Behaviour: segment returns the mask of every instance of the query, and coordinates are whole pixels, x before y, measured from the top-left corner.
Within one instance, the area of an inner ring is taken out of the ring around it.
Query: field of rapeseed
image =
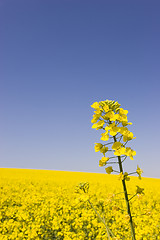
[[[117,175],[113,175],[90,173],[36,170],[8,169],[0,169],[0,217],[1,221],[0,228],[0,239],[4,240],[25,239],[55,239],[59,240],[82,239],[90,240],[95,239],[107,239],[106,230],[104,224],[100,221],[95,212],[89,203],[88,198],[96,210],[105,221],[107,225],[118,239],[131,239],[128,221],[128,216],[125,209],[125,203],[123,199],[122,187]],[[156,179],[142,178],[141,182],[137,177],[131,177],[131,181],[128,182],[130,193],[134,195],[136,188],[136,184],[144,188],[144,195],[138,195],[130,201],[132,212],[136,235],[136,240],[160,239],[160,179]],[[88,194],[76,193],[75,188],[81,182],[88,182],[90,186]]]

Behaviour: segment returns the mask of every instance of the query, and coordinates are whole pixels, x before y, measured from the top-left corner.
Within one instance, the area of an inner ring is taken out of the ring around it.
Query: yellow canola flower
[[[127,122],[126,125],[132,125],[132,123],[131,122]],[[123,124],[123,123],[122,122],[122,124]]]
[[[102,157],[100,161],[99,162],[99,166],[101,167],[105,165],[106,165],[106,164],[109,159],[109,157]]]
[[[91,123],[96,123],[97,122],[99,118],[94,117],[91,121]]]
[[[133,139],[137,137],[134,137],[132,132],[129,131],[127,127],[119,127],[119,131],[123,136],[123,141],[125,142]]]
[[[97,131],[99,129],[102,128],[105,123],[103,120],[101,120],[98,122],[93,124],[92,127],[92,128],[96,128]]]
[[[144,192],[144,188],[140,188],[139,186],[135,186],[137,187],[136,194],[144,194],[143,190]]]
[[[127,119],[125,120],[122,119],[122,121],[118,121],[122,123],[123,127],[127,126],[128,125],[132,125],[132,123],[130,121],[129,123]]]
[[[100,143],[94,143],[96,144],[94,148],[95,148],[95,152],[101,151],[99,150],[104,146]]]
[[[102,133],[101,136],[102,136],[101,139],[103,141],[108,141],[109,137],[110,136],[106,133]]]
[[[123,180],[124,178],[124,176],[122,172],[119,174],[119,180]]]
[[[127,134],[129,130],[128,129],[127,127],[119,127],[119,132],[123,135]]]
[[[123,115],[120,117],[121,121],[122,122],[126,122],[127,124],[128,120],[126,115]]]
[[[108,125],[109,129],[110,129],[116,126],[115,122],[113,122]]]
[[[137,138],[135,137],[134,137],[133,133],[129,131],[127,132],[123,135],[123,140],[124,142]]]
[[[98,102],[95,102],[90,106],[95,109],[99,109],[100,106]]]
[[[106,168],[105,169],[108,174],[112,174],[110,173],[114,171],[113,170],[112,166],[110,166]]]
[[[124,108],[119,108],[119,114],[122,115],[127,115],[128,113],[128,111],[123,109]]]
[[[130,156],[130,155],[132,151],[133,150],[129,147],[126,147],[126,153],[125,151],[126,156]]]
[[[110,129],[110,127],[108,126],[105,127],[106,132],[107,134]]]
[[[125,147],[122,147],[120,148],[116,150],[115,149],[114,155],[119,156],[124,155],[126,150]]]
[[[113,113],[110,117],[110,119],[108,120],[112,121],[116,121],[117,119],[117,114],[115,114]]]
[[[136,151],[132,150],[131,154],[129,156],[131,160],[134,160],[133,157],[134,156],[136,155]]]
[[[111,124],[106,126],[105,129],[108,134],[109,129],[110,130],[110,134],[111,136],[115,136],[119,131],[120,133],[120,128],[116,126],[115,122],[111,123]]]
[[[100,150],[100,152],[104,154],[108,151],[108,147],[103,146]]]
[[[111,100],[108,100],[100,102],[107,105],[108,105],[110,109],[115,110],[116,111],[121,105],[117,102]]]
[[[141,179],[141,175],[143,172],[144,171],[140,168],[139,167],[137,164],[137,170],[136,171],[139,176],[139,179]]]
[[[129,125],[128,124],[128,120],[126,121],[122,121],[122,125],[125,126]]]
[[[124,174],[124,179],[127,181],[131,180],[130,179],[130,177],[128,177],[128,173],[126,171]]]
[[[107,113],[109,110],[109,106],[108,105],[104,105],[103,108],[103,110]]]
[[[130,147],[126,147],[125,155],[130,157],[131,160],[134,160],[133,157],[134,156],[136,155],[136,151],[132,150]]]
[[[112,145],[112,149],[115,150],[116,150],[122,146],[122,143],[120,142],[116,142]]]
[[[101,116],[101,114],[96,114],[96,113],[93,115],[93,119],[91,121],[92,123],[96,123]]]
[[[119,119],[120,115],[118,114],[116,114],[114,115],[115,121]]]
[[[117,116],[116,117],[119,122],[128,122],[127,116],[125,115],[116,114]]]
[[[95,109],[97,110],[93,112],[96,114],[100,114],[100,116],[103,111],[100,107],[99,109]]]
[[[116,127],[116,126],[115,122],[114,122],[110,124],[105,127],[105,129],[107,132],[115,127]]]
[[[105,115],[101,116],[106,120],[114,121],[115,120],[114,115],[115,115],[113,111],[111,111],[107,112]]]
[[[119,131],[119,127],[114,127],[110,129],[110,134],[111,136],[115,136]]]

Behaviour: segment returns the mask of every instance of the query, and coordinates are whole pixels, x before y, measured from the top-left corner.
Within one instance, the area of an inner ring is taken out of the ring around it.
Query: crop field
[[[112,175],[92,173],[69,172],[61,171],[37,170],[9,169],[0,169],[0,240],[31,239],[47,239],[49,240],[54,239],[58,240],[83,239],[87,240],[98,239],[108,239],[105,225],[103,224],[98,215],[104,220],[106,224],[116,237],[111,239],[131,239],[130,231],[124,198],[122,191],[121,181],[119,180],[117,175]],[[137,195],[130,201],[137,240],[160,239],[160,179],[143,178],[140,180],[136,177],[131,177],[131,181],[127,182],[127,187],[130,194],[134,195],[136,190],[136,184],[144,189],[144,195]],[[76,186],[83,182],[89,182],[89,189],[88,193],[78,192]]]

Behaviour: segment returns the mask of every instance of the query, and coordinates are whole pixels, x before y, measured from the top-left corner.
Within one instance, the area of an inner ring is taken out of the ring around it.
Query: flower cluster
[[[115,158],[121,156],[121,158],[126,159],[126,157],[128,157],[132,160],[134,160],[134,156],[136,155],[136,151],[131,148],[126,146],[129,141],[136,138],[133,133],[129,130],[127,126],[132,124],[133,123],[129,122],[127,117],[128,111],[123,109],[119,103],[111,100],[105,100],[107,101],[95,102],[90,106],[95,109],[93,117],[94,118],[90,121],[93,123],[92,128],[94,128],[97,130],[102,129],[104,132],[101,133],[101,140],[104,141],[110,141],[110,142],[106,144],[100,143],[95,143],[95,152],[100,152],[104,155],[103,156],[99,161],[99,165],[100,167],[104,166],[109,163],[109,160],[114,157],[106,157],[106,153],[111,152],[114,154]],[[141,173],[143,172],[138,165],[136,172],[138,175],[141,180]],[[114,171],[112,167],[108,167],[105,169],[108,174],[112,173]],[[129,179],[126,176],[126,180]],[[110,145],[110,150],[109,148]],[[119,173],[122,174],[124,173]]]

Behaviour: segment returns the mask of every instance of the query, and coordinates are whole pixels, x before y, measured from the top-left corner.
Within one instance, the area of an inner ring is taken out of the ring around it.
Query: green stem
[[[125,179],[123,179],[122,182],[124,193],[126,203],[127,209],[128,214],[130,218],[130,225],[132,237],[132,240],[136,240],[135,236],[135,232],[133,224],[131,212],[130,207],[128,196],[127,190],[126,186]],[[123,175],[123,168],[121,158],[120,156],[116,156],[118,157],[118,160],[120,172],[122,172]],[[117,142],[117,140],[115,136],[112,138],[114,138],[114,142]]]
[[[134,198],[137,194],[136,194],[132,196],[129,200],[129,201]]]
[[[113,172],[121,173],[119,171],[113,170]]]
[[[128,175],[136,174],[138,172],[131,172],[133,173],[128,173]]]
[[[118,164],[118,162],[107,162],[109,163],[105,163],[108,164]]]
[[[111,230],[110,230],[106,224],[105,220],[103,219],[102,218],[95,208],[94,207],[90,200],[87,201],[90,203],[90,204],[92,208],[95,212],[99,218],[101,222],[105,225],[108,237],[109,240],[110,240],[110,236],[114,237],[114,235]]]

